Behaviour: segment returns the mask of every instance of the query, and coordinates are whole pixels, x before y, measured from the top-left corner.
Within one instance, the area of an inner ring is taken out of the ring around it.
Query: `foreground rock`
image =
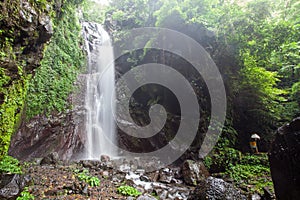
[[[204,178],[208,175],[200,162],[187,160],[182,167],[174,166],[169,166],[158,169],[155,171],[148,171],[143,168],[145,166],[152,169],[156,167],[151,166],[151,161],[147,165],[140,165],[150,160],[143,158],[138,158],[128,159],[124,158],[108,160],[107,159],[99,160],[86,160],[70,162],[64,162],[57,159],[57,153],[52,153],[45,157],[43,162],[32,163],[26,170],[26,174],[30,175],[32,181],[27,190],[38,199],[60,200],[61,199],[77,199],[82,200],[89,199],[94,200],[103,199],[152,200],[156,199],[165,200],[184,200],[188,199],[195,200],[203,199],[220,200],[228,199],[233,200],[241,200],[246,199],[239,189],[237,189],[231,184],[222,179],[210,177]],[[15,183],[20,181],[7,181],[6,185],[12,185],[8,187],[1,186],[0,191],[4,194],[8,190],[15,195],[18,195],[22,189],[17,185],[11,183]],[[140,196],[135,197],[131,197],[117,190],[121,186],[131,186],[140,192]],[[197,188],[192,184],[187,184],[186,180],[197,183]],[[10,199],[10,197],[1,195],[0,199]],[[98,180],[97,184],[91,185],[92,180]]]
[[[138,197],[137,200],[156,200],[156,198],[152,196],[148,195],[142,195]]]
[[[26,186],[30,179],[28,176],[26,176],[15,174],[2,174],[0,177],[0,199],[16,199],[18,195],[22,192],[23,188]]]
[[[209,173],[208,171],[202,162],[197,162],[190,160],[186,160],[183,164],[182,169],[183,177],[186,184],[191,185],[196,185],[201,181],[205,180],[209,175]]]
[[[246,200],[247,198],[243,195],[242,195],[241,191],[237,189],[231,184],[224,181],[224,180],[212,177],[210,177],[205,180],[207,181],[202,181],[196,188],[191,195],[190,194],[189,200]]]
[[[276,134],[276,138],[272,144],[269,154],[271,173],[274,185],[276,197],[280,200],[294,200],[299,199],[300,195],[300,132],[300,116],[288,124],[279,128]]]

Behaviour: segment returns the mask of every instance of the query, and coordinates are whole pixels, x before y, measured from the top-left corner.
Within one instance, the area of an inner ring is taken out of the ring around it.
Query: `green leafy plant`
[[[77,173],[77,178],[81,181],[83,181],[90,185],[92,187],[99,186],[100,184],[100,179],[98,177],[94,176],[92,176],[90,175],[88,170],[84,170],[81,172],[77,171],[79,170],[74,170],[75,173]]]
[[[23,191],[22,191],[20,195],[17,199],[18,200],[34,200],[35,199],[33,195],[28,191],[28,187],[25,187]]]
[[[212,163],[213,162],[211,157],[210,156],[206,156],[203,161],[203,164],[209,169],[211,167]]]
[[[20,174],[22,173],[22,169],[20,164],[18,160],[10,156],[4,156],[2,160],[0,162],[0,172],[16,174]]]
[[[117,189],[117,191],[118,193],[123,195],[128,196],[136,197],[142,194],[141,192],[140,192],[135,188],[131,186],[125,185],[121,186],[120,185]]]
[[[89,177],[88,181],[87,181],[90,186],[94,187],[95,186],[99,186],[100,185],[100,181],[98,177],[92,176],[90,177]]]

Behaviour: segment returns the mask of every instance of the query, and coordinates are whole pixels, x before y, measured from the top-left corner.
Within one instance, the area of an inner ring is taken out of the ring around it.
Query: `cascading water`
[[[87,52],[88,54],[88,68],[86,94],[85,98],[86,116],[86,133],[87,138],[85,146],[85,155],[86,159],[100,159],[100,155],[108,155],[112,157],[116,156],[116,151],[114,146],[116,138],[115,133],[115,125],[113,115],[115,109],[113,105],[115,104],[110,102],[114,100],[115,95],[114,92],[114,66],[111,61],[113,61],[113,51],[109,35],[100,24],[85,22],[83,24]]]

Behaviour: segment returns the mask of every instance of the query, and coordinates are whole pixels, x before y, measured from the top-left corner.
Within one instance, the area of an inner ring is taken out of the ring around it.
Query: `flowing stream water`
[[[110,102],[114,100],[115,96],[114,91],[114,82],[115,84],[114,73],[113,56],[113,50],[110,38],[108,34],[100,24],[85,22],[83,24],[86,47],[88,55],[88,63],[85,101],[86,113],[86,134],[85,155],[86,159],[100,159],[100,155],[107,155],[111,157],[117,156],[116,150],[113,144],[116,144],[115,125],[113,115],[115,111],[114,104]]]

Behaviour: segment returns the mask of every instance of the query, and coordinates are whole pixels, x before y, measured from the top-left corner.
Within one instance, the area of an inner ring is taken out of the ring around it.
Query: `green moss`
[[[28,119],[39,114],[49,114],[53,111],[62,112],[68,108],[67,100],[69,95],[74,89],[74,83],[85,61],[83,52],[80,46],[83,44],[81,36],[81,30],[78,18],[76,16],[76,7],[70,4],[64,5],[64,11],[62,15],[54,20],[54,34],[50,43],[47,47],[40,67],[36,71],[35,77],[30,81],[28,95],[26,100],[27,104],[26,114]]]
[[[4,155],[5,156],[8,150],[10,144],[10,140],[11,136],[14,132],[18,123],[19,123],[23,107],[26,94],[28,79],[23,73],[21,67],[18,72],[22,74],[21,79],[15,80],[7,87],[1,87],[0,92],[4,97],[3,102],[0,106],[0,131],[1,135],[0,140],[0,161]],[[0,84],[5,85],[9,82],[11,78],[3,73],[5,70],[2,68],[0,71]]]
[[[74,89],[73,83],[84,60],[82,52],[80,48],[80,26],[75,14],[75,4],[82,2],[79,0],[71,0],[64,2],[63,8],[58,7],[52,3],[45,0],[29,1],[37,13],[41,13],[55,17],[54,7],[60,13],[54,21],[55,27],[55,34],[50,44],[45,52],[44,59],[41,64],[41,69],[36,70],[36,76],[33,80],[31,74],[26,74],[25,69],[26,67],[24,58],[19,56],[28,43],[27,38],[21,46],[18,42],[21,33],[19,29],[20,11],[20,0],[16,1],[11,0],[0,2],[0,9],[2,12],[0,15],[1,22],[0,35],[0,136],[0,161],[6,156],[10,143],[11,136],[18,127],[26,100],[28,108],[27,115],[31,117],[40,113],[49,112],[55,110],[61,111],[67,106],[66,101],[69,93]],[[35,41],[39,36],[38,30],[36,30],[29,38]]]

